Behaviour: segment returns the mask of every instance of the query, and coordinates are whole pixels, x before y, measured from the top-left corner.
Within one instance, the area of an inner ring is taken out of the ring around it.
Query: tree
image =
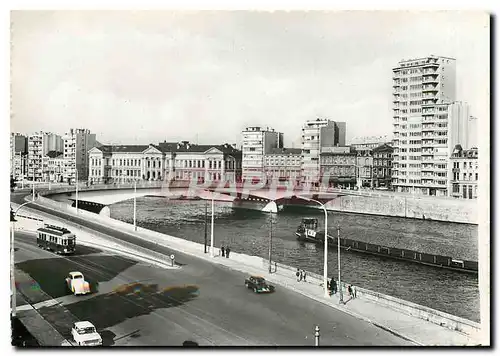
[[[11,192],[13,192],[16,186],[16,181],[14,177],[12,175],[10,178],[10,186]]]
[[[10,207],[10,221],[13,222],[18,221],[15,219],[14,210],[13,212],[12,207]]]

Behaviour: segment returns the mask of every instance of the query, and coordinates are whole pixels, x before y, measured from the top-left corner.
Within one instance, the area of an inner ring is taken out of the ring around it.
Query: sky
[[[283,133],[286,147],[300,147],[301,127],[305,121],[319,117],[347,123],[347,143],[354,137],[392,134],[392,70],[400,60],[418,58],[433,54],[457,58],[457,99],[471,104],[471,114],[482,120],[489,120],[489,16],[480,12],[352,12],[251,12],[111,11],[13,11],[11,17],[11,131],[28,134],[40,130],[62,134],[70,128],[87,128],[97,134],[98,141],[105,144],[142,144],[186,140],[200,144],[241,143],[241,130],[248,126],[268,126]]]

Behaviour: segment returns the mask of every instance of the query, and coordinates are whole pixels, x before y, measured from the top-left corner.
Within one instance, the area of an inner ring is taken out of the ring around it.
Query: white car
[[[98,332],[93,324],[88,321],[81,321],[79,322],[75,322],[71,332],[73,338],[75,343],[79,346],[102,346],[102,339]]]
[[[66,282],[68,289],[75,295],[79,295],[77,294],[83,295],[91,292],[91,291],[89,283],[84,280],[84,275],[80,272],[69,272],[67,279],[66,277]]]

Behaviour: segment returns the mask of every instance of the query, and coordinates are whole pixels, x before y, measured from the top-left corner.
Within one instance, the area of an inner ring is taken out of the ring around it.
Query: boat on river
[[[318,218],[303,218],[295,233],[298,241],[319,244],[324,244],[324,231],[318,230]],[[330,235],[327,240],[332,241],[333,239]]]

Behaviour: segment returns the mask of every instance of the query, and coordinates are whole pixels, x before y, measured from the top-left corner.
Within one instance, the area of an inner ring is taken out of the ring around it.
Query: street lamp
[[[16,315],[16,302],[17,304],[16,298],[15,275],[15,270],[14,247],[14,234],[15,228],[14,224],[16,220],[14,220],[19,210],[24,206],[31,202],[26,202],[22,204],[13,212],[11,222],[12,222],[11,227],[11,262],[10,260],[11,266],[11,289],[12,293],[11,298],[11,306],[12,316],[15,317]]]
[[[136,200],[137,184],[137,180],[135,180],[134,183],[134,213],[133,217],[134,225],[134,231],[137,231],[136,220]]]
[[[214,196],[212,191],[212,203],[211,222],[211,257],[213,257],[215,256],[214,251]]]
[[[78,213],[78,172],[75,168],[76,178],[76,200],[75,205],[77,215]]]
[[[320,205],[324,211],[325,218],[324,251],[324,273],[323,280],[325,297],[329,297],[328,287],[327,274],[327,256],[328,250],[327,225],[328,217],[326,207],[320,202],[314,199],[300,196],[297,196],[297,198],[305,200],[314,202]],[[339,268],[340,266],[340,253],[339,255]],[[340,275],[340,267],[339,269],[339,277]],[[340,279],[339,281],[339,286],[340,284]],[[340,242],[339,245],[340,247]]]

